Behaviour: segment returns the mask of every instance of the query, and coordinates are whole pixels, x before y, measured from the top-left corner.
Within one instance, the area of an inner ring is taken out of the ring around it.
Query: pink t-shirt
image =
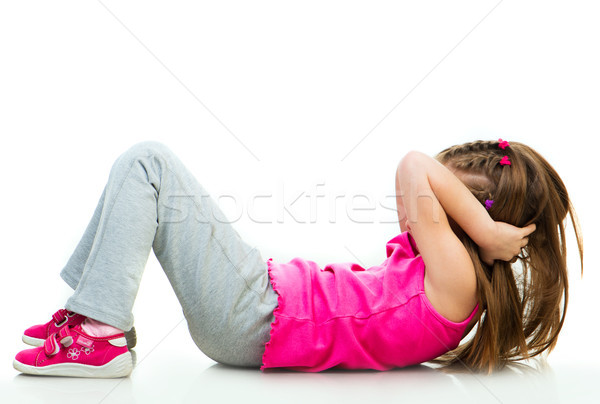
[[[313,261],[295,257],[288,263],[276,263],[268,259],[268,269],[272,285],[278,296],[278,305],[274,312],[275,320],[271,326],[270,339],[265,346],[261,369],[282,367],[297,371],[316,372],[331,368],[386,370],[425,362],[457,347],[469,321],[477,314],[478,304],[466,320],[458,323],[446,319],[434,309],[424,292],[424,264],[421,256],[417,254],[414,241],[407,231],[389,240],[386,245],[387,258],[382,264],[366,269],[355,263],[332,263],[322,269]]]

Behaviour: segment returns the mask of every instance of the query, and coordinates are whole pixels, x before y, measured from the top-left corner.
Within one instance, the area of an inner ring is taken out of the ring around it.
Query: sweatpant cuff
[[[70,287],[74,290],[77,288],[79,281],[74,278],[71,275],[70,276],[64,268],[60,273],[60,276],[68,285]]]

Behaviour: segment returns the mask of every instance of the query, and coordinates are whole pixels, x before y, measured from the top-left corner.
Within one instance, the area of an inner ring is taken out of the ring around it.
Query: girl
[[[397,208],[401,233],[387,242],[385,262],[367,269],[353,263],[332,263],[320,269],[315,262],[296,257],[287,263],[265,262],[258,250],[243,242],[214,201],[170,149],[157,141],[136,144],[117,158],[93,216],[78,245],[60,275],[75,291],[49,322],[26,329],[23,341],[39,347],[19,352],[14,361],[15,369],[29,374],[93,377],[120,377],[130,375],[133,365],[130,350],[135,344],[132,308],[151,247],[165,272],[181,304],[193,341],[208,357],[220,363],[264,369],[281,367],[310,373],[331,368],[387,370],[433,360],[445,364],[459,363],[475,370],[493,371],[513,360],[530,357],[554,347],[565,316],[568,298],[564,220],[570,213],[582,258],[582,242],[566,188],[554,169],[538,153],[521,143],[477,141],[445,149],[434,159],[417,152],[410,152],[400,161],[396,174]],[[459,347],[459,342],[477,324],[473,338]],[[521,262],[521,270],[514,273],[511,263]]]

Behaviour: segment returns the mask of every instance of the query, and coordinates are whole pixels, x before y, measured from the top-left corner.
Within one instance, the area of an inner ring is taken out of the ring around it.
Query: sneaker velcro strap
[[[58,332],[51,335],[45,340],[44,345],[44,350],[47,356],[53,356],[57,354],[60,350],[61,343],[65,347],[69,347],[73,342],[73,338],[70,332],[70,326],[63,326]]]
[[[52,315],[54,321],[56,325],[59,325],[65,321],[66,317],[66,311],[65,309],[61,309]]]
[[[63,346],[68,347],[73,343],[73,339],[69,330],[69,326],[63,326],[58,333],[58,335],[60,342]]]
[[[60,346],[57,341],[56,338],[56,334],[52,334],[45,340],[44,345],[44,350],[46,355],[49,356],[53,356],[57,354],[60,350]]]

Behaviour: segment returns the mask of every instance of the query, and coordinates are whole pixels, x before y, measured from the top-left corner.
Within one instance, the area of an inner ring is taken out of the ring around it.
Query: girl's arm
[[[407,217],[405,208],[402,200],[401,193],[398,188],[399,181],[398,180],[398,175],[399,171],[397,169],[396,176],[396,201],[398,220],[402,234],[408,230],[407,225]]]
[[[448,221],[448,215],[480,246],[482,257],[487,260],[502,259],[509,260],[520,251],[525,236],[534,230],[529,227],[522,229],[503,223],[493,221],[483,206],[451,171],[434,159],[422,153],[413,151],[408,153],[399,163],[396,175],[396,190],[402,201],[399,211],[403,209],[406,213],[409,230],[416,243],[427,269],[426,283],[427,295],[435,308],[442,307],[447,318],[462,320],[469,314],[475,303],[476,278],[472,261],[464,246],[452,230]]]
[[[518,254],[527,241],[526,236],[535,231],[535,223],[523,228],[519,228],[503,222],[495,222],[489,215],[483,206],[454,174],[438,161],[422,153],[414,151],[408,153],[402,160],[398,166],[396,180],[396,191],[400,190],[403,198],[402,210],[406,211],[411,228],[420,220],[419,206],[429,204],[429,208],[425,206],[420,210],[429,209],[429,220],[436,222],[441,213],[447,213],[471,238],[480,247],[483,260],[490,264],[496,259],[508,261]]]

